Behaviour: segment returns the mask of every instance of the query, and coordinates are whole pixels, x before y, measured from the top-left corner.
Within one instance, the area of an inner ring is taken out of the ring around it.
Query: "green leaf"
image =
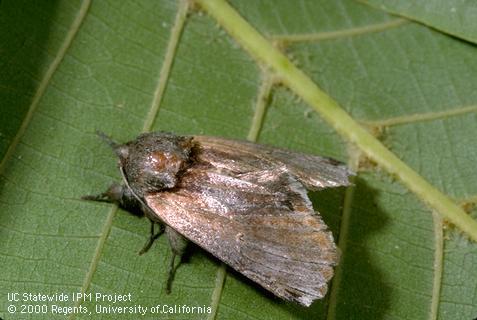
[[[475,1],[455,0],[437,0],[413,1],[378,0],[358,0],[369,4],[387,12],[408,18],[417,21],[453,36],[464,39],[470,42],[477,43],[477,4]]]
[[[187,2],[159,1],[69,1],[59,2],[1,1],[0,6],[1,53],[0,182],[0,317],[4,319],[137,319],[137,314],[96,313],[96,306],[149,307],[144,319],[204,319],[210,315],[196,312],[152,314],[154,306],[213,307],[217,319],[369,319],[392,318],[415,319],[471,319],[477,317],[477,246],[422,203],[422,198],[408,190],[342,139],[329,124],[285,87],[278,84],[273,74],[237,45],[237,41],[218,26],[215,20]],[[345,160],[359,172],[354,188],[311,193],[312,200],[337,238],[343,256],[327,298],[306,308],[281,301],[228,268],[222,284],[220,263],[198,247],[192,250],[189,259],[178,268],[170,296],[163,293],[170,253],[165,237],[158,240],[146,255],[136,255],[148,238],[149,224],[110,205],[80,201],[80,196],[103,191],[111,182],[120,180],[113,153],[93,134],[98,128],[122,142],[131,139],[144,130],[167,130],[182,134],[205,134],[244,139],[258,134],[258,142]],[[392,152],[476,218],[477,185],[473,181],[477,175],[475,133],[477,104],[475,47],[421,25],[392,17],[372,8],[348,1],[233,1],[234,8],[260,32],[281,45],[291,60]],[[42,302],[8,301],[8,293],[67,293],[70,301]],[[72,293],[81,292],[131,295],[131,302],[71,301]],[[53,306],[89,308],[93,315],[53,313]],[[47,313],[20,314],[22,304],[47,305]],[[17,313],[9,314],[8,305],[18,307]]]

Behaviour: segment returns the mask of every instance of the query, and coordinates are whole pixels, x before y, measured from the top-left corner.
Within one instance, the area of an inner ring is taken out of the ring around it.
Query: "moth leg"
[[[144,211],[141,204],[132,193],[128,187],[117,183],[113,183],[106,191],[100,194],[96,195],[87,195],[82,197],[83,200],[87,200],[94,201],[115,203],[119,205],[118,206],[134,215],[141,217],[144,216]]]
[[[171,291],[172,282],[174,278],[175,272],[180,263],[175,267],[175,258],[179,256],[179,261],[187,246],[188,242],[184,237],[173,229],[166,225],[165,231],[168,238],[172,253],[171,261],[170,261],[168,273],[168,278],[166,288],[166,292],[168,295]]]
[[[159,236],[163,234],[165,229],[163,225],[153,221],[153,220],[150,219],[151,224],[150,235],[149,239],[148,240],[142,249],[140,250],[139,255],[141,255],[147,252],[151,247],[155,240],[159,238]],[[158,224],[159,226],[159,230],[156,234],[154,230],[155,224]]]

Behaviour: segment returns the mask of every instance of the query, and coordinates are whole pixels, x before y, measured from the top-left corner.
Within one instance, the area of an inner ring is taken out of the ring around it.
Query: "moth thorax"
[[[140,180],[144,181],[144,187],[149,191],[158,191],[161,189],[172,188],[177,185],[179,177],[179,173],[185,166],[186,160],[183,154],[177,152],[171,151],[156,150],[147,154],[142,165],[141,175]]]

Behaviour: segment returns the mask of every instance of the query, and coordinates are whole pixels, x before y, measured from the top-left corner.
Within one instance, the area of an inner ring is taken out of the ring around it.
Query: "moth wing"
[[[244,162],[243,159],[248,159],[246,162],[257,165],[257,169],[263,168],[265,161],[270,168],[280,166],[286,166],[289,171],[302,183],[310,190],[317,190],[329,187],[347,186],[350,185],[349,176],[355,174],[344,165],[335,159],[324,157],[300,153],[244,141],[231,140],[218,137],[202,136],[194,136],[194,140],[198,142],[205,151],[209,151],[222,150],[226,157],[216,159],[219,164],[225,158],[235,155],[239,162]]]
[[[181,234],[241,273],[280,297],[308,306],[316,299],[322,298],[326,294],[327,284],[333,274],[333,267],[337,264],[339,257],[332,235],[320,217],[314,211],[303,186],[294,176],[290,175],[286,167],[235,174],[227,170],[205,166],[199,166],[185,173],[178,188],[151,194],[145,197],[147,204],[160,219]]]

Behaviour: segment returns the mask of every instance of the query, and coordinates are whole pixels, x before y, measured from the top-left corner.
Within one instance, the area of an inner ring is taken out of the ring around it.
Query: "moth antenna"
[[[124,145],[120,144],[114,140],[109,136],[103,132],[97,129],[96,133],[99,137],[102,140],[111,147],[118,157],[126,157],[128,153],[128,148]]]
[[[82,200],[94,201],[101,202],[112,202],[112,200],[111,200],[107,197],[106,193],[100,193],[102,194],[92,195],[86,195],[81,197]]]
[[[99,194],[93,195],[86,195],[81,197],[82,200],[96,201],[101,202],[118,203],[120,202],[123,195],[123,188],[120,184],[116,183],[114,183],[104,192]]]
[[[96,132],[97,136],[112,148],[115,149],[118,147],[119,147],[120,144],[115,141],[109,136],[103,132],[99,130],[96,130]]]

